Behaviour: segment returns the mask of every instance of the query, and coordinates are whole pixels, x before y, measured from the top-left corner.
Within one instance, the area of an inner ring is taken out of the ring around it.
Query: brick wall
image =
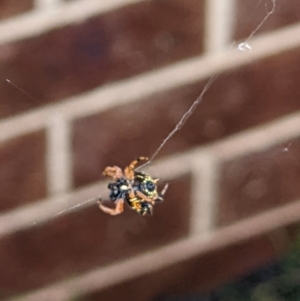
[[[272,2],[225,0],[171,0],[155,1],[133,0],[55,0],[15,1],[0,0],[0,179],[0,300],[7,300],[17,296],[21,301],[46,300],[150,300],[162,294],[181,294],[194,290],[206,291],[283,254],[289,247],[294,235],[293,226],[299,224],[300,214],[300,107],[298,82],[300,59],[299,1],[288,0],[284,4],[277,0],[275,13],[251,36],[260,23],[272,8]],[[170,183],[165,202],[156,206],[154,217],[144,218],[129,210],[117,217],[110,217],[99,211],[94,201],[76,206],[97,195],[107,196],[106,182],[100,175],[107,165],[125,166],[139,155],[151,156],[204,88],[213,74],[218,76],[191,117],[164,147],[147,171]],[[252,51],[238,51],[238,43],[247,40]],[[71,206],[75,208],[58,215]]]

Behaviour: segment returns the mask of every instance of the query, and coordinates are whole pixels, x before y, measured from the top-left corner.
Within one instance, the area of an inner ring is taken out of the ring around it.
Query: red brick
[[[154,273],[148,275],[144,275],[137,278],[109,288],[100,292],[95,292],[87,296],[83,296],[78,300],[93,301],[107,300],[106,301],[122,300],[125,295],[127,300],[138,301],[143,301],[154,300],[155,297],[167,295],[175,296],[190,293],[195,291],[204,293],[221,285],[238,276],[253,270],[258,267],[275,258],[275,255],[271,244],[266,237],[261,237],[219,250],[208,254],[202,255],[192,258],[168,268],[162,269]]]
[[[46,196],[46,182],[45,159],[45,133],[42,131],[16,138],[0,144],[0,189],[1,193],[0,204],[0,211],[6,210],[35,201]]]
[[[257,29],[259,25],[267,15],[267,10],[271,12],[272,6],[272,0],[266,0],[260,1],[252,0],[250,1],[237,1],[235,4],[236,18],[234,28],[234,33],[233,40],[240,40],[249,37],[252,32]],[[275,0],[276,4],[275,9],[275,13],[271,15],[263,25],[257,32],[256,34],[263,33],[276,30],[286,26],[294,24],[299,22],[299,17],[300,3],[298,0],[280,1]]]
[[[161,151],[160,156],[181,152],[195,146],[204,144],[233,134],[272,120],[300,109],[300,87],[296,80],[299,73],[298,67],[300,63],[300,53],[298,49],[284,54],[265,59],[239,69],[225,73],[219,76],[185,125],[166,145]],[[74,185],[78,186],[95,181],[101,177],[102,170],[108,165],[119,165],[123,167],[136,157],[142,155],[151,156],[163,140],[167,136],[200,93],[204,85],[203,81],[182,87],[146,98],[142,102],[123,105],[101,113],[78,120],[74,123],[73,151],[74,161]]]
[[[202,30],[203,24],[202,11],[203,1],[195,0],[168,0],[164,1],[146,1],[122,8],[88,20],[82,23],[67,26],[36,37],[6,45],[0,46],[0,73],[33,96],[32,100],[5,81],[0,81],[1,110],[0,118],[53,102],[69,96],[89,90],[106,83],[126,78],[150,70],[170,64],[185,58],[197,55],[202,51]]]
[[[121,215],[116,217],[109,216],[100,211],[96,205],[67,215],[26,230],[0,238],[0,286],[3,297],[33,289],[64,278],[125,258],[129,258],[143,252],[186,236],[188,232],[190,204],[189,200],[190,176],[185,176],[170,183],[170,188],[165,198],[165,202],[156,206],[153,217],[143,217],[125,207],[126,211]],[[100,193],[104,195],[105,191]]]
[[[17,0],[0,0],[0,20],[3,19],[11,17],[30,10],[33,8],[33,0],[21,0],[23,1]]]
[[[262,152],[248,154],[242,157],[235,158],[223,164],[220,176],[220,187],[218,211],[218,224],[222,226],[267,210],[296,200],[300,198],[300,138],[294,140],[286,153],[283,149],[290,144],[288,140],[285,145],[279,145]]]

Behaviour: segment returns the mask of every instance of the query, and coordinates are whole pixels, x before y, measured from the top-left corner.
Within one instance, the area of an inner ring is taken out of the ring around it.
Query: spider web
[[[212,75],[208,80],[204,87],[198,96],[189,108],[182,116],[173,129],[165,138],[154,152],[148,161],[144,164],[138,167],[137,170],[145,167],[153,162],[156,157],[167,143],[176,133],[182,129],[188,120],[193,114],[200,104],[204,99],[206,94],[212,87],[214,82],[218,79],[218,75]],[[251,42],[252,38],[254,37],[259,30],[267,21],[276,10],[276,0],[268,0],[265,5],[266,13],[265,17],[261,21],[256,27],[249,35],[248,37],[241,42],[236,46],[236,41],[232,42],[231,48],[235,48],[239,51],[252,51]],[[94,203],[98,198],[99,197],[92,198],[82,203],[72,206],[57,213],[52,217],[56,217],[90,203]],[[251,16],[252,17],[257,9],[261,4],[262,0],[259,0],[257,3]],[[291,143],[283,150],[288,152],[288,149],[291,145]],[[269,5],[268,1],[271,3],[271,7],[269,9]]]
[[[174,128],[167,136],[153,154],[148,162],[144,164],[137,169],[141,169],[151,163],[165,145],[185,124],[186,122],[191,116],[203,100],[206,93],[217,79],[219,75],[214,75],[210,77],[200,94],[192,104],[190,108],[185,112],[179,121]],[[269,10],[267,3],[265,4],[266,10],[266,15],[263,19],[244,41],[238,44],[237,49],[240,51],[248,51],[252,50],[250,45],[250,41],[259,30],[269,18],[275,12],[276,6],[276,0],[271,0],[272,6]],[[255,11],[261,3],[261,0],[257,4],[254,10]],[[234,41],[230,47],[235,47],[235,43]]]
[[[202,90],[199,95],[188,109],[182,116],[173,129],[166,137],[157,148],[151,156],[149,161],[136,169],[140,169],[152,163],[156,157],[162,149],[175,134],[182,129],[188,120],[198,108],[200,104],[204,101],[206,93],[213,87],[214,82],[218,79],[219,75],[218,74],[210,77]],[[273,14],[276,12],[276,0],[265,0],[265,16],[249,35],[248,37],[238,44],[234,41],[232,42],[231,47],[239,51],[247,52],[248,51],[253,51],[251,45],[251,41],[256,34],[261,29],[271,16]],[[54,214],[49,218],[45,220],[33,222],[33,226],[47,221],[79,208],[87,205],[91,203],[95,203],[98,198],[98,196],[75,205],[69,207]],[[33,98],[31,95],[9,79],[4,77],[4,80],[29,98]],[[259,0],[256,5],[249,17],[249,19],[253,18],[258,8],[261,4],[263,0]],[[283,151],[287,152],[292,144],[292,141],[288,146],[283,149]]]

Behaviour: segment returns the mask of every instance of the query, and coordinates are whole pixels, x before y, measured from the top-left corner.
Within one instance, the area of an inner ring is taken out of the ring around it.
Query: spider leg
[[[155,200],[155,202],[163,201],[164,200],[163,198],[168,188],[169,184],[167,183],[164,187],[162,191],[161,190],[161,194],[160,192]]]
[[[125,168],[124,172],[126,177],[127,178],[131,180],[133,180],[134,176],[134,170],[139,161],[147,161],[150,159],[147,157],[140,157],[135,160],[131,162],[129,166]]]
[[[153,208],[151,205],[150,210],[150,215],[153,215]],[[146,216],[147,214],[147,213],[145,210],[142,214],[142,216]]]
[[[110,177],[111,177],[115,180],[122,178],[123,176],[122,170],[119,167],[115,166],[113,167],[106,167],[104,171],[103,170],[103,175]]]
[[[123,212],[124,208],[124,200],[122,199],[118,199],[116,202],[116,207],[114,208],[109,208],[105,206],[101,203],[101,199],[99,199],[97,203],[98,203],[100,209],[104,212],[111,215],[117,215]]]
[[[136,198],[135,197],[135,195],[134,190],[130,181],[127,181],[128,185],[130,189],[128,193],[129,194],[129,198],[132,199]]]
[[[154,205],[155,203],[156,202],[152,199],[146,196],[146,195],[139,191],[136,191],[137,196],[138,196],[145,201],[150,203]]]

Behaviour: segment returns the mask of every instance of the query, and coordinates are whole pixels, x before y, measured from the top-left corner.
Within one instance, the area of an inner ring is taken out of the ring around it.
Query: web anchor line
[[[168,135],[150,158],[148,162],[145,163],[136,169],[138,170],[145,167],[151,163],[161,150],[168,141],[173,137],[175,133],[181,129],[189,118],[193,113],[197,107],[201,102],[205,94],[209,89],[218,77],[218,75],[213,75],[215,76],[211,76],[207,83],[198,97],[193,103],[191,107],[184,114],[180,120],[175,127]],[[249,42],[257,32],[263,25],[272,14],[275,13],[276,5],[276,0],[270,0],[272,3],[272,7],[270,10],[267,8],[267,4],[265,4],[266,8],[266,15],[263,19],[258,25],[243,42],[238,45],[238,50],[242,51],[251,50],[251,45],[250,47]],[[256,6],[255,11],[261,2],[260,0]],[[231,47],[233,47],[235,42],[233,42]]]
[[[250,47],[249,42],[257,32],[263,25],[271,15],[275,13],[276,7],[276,0],[271,0],[272,4],[272,8],[270,10],[267,8],[267,4],[265,4],[266,8],[266,15],[263,19],[258,25],[255,30],[251,32],[249,36],[242,42],[238,45],[238,50],[242,51],[246,51],[251,50],[251,45]],[[261,2],[260,0],[255,9],[255,11]]]
[[[183,115],[172,131],[169,133],[146,163],[135,169],[137,170],[143,168],[152,163],[161,150],[165,145],[185,124],[197,108],[202,101],[205,95],[219,76],[220,75],[212,75],[208,80],[200,94],[193,103],[190,107]],[[246,51],[251,50],[251,45],[250,47],[249,42],[268,19],[271,15],[275,13],[276,5],[276,0],[267,0],[271,1],[272,5],[271,9],[268,9],[267,3],[265,4],[266,8],[266,14],[262,21],[258,25],[250,34],[246,39],[237,46],[237,49],[241,51]],[[52,216],[51,218],[55,218],[68,212],[92,202],[94,202],[99,198],[93,198],[84,202],[77,204],[65,209],[60,211]],[[7,78],[2,77],[6,82],[12,86],[17,89],[28,97],[34,100],[37,100],[33,97],[23,89]],[[259,0],[258,4],[255,6],[255,11],[262,1],[263,0]],[[285,151],[287,151],[291,145],[291,142],[286,149],[285,147]],[[42,223],[40,222],[35,222],[34,225]],[[235,40],[232,44],[232,48],[234,46]]]
[[[147,162],[136,169],[137,170],[138,170],[150,164],[165,145],[175,134],[178,131],[183,127],[189,118],[194,112],[197,107],[201,102],[202,101],[204,96],[209,89],[217,78],[218,76],[217,75],[210,77],[210,78],[203,89],[200,94],[196,99],[191,106],[184,114],[174,128],[163,141],[161,144]]]

